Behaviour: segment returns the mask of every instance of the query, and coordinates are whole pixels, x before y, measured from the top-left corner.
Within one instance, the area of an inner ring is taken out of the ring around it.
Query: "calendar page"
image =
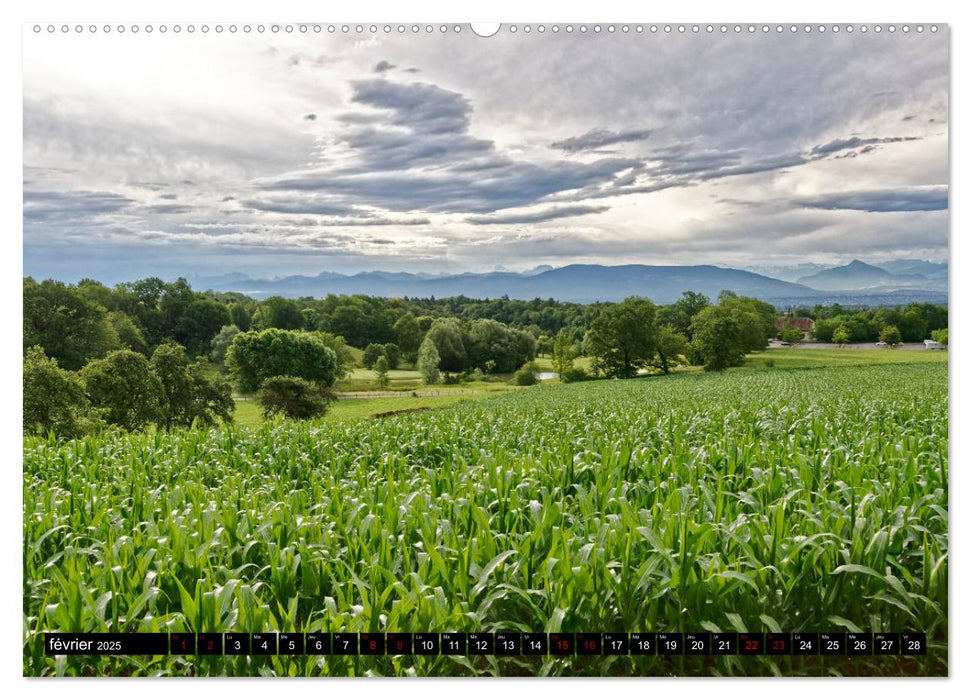
[[[23,33],[23,670],[24,676],[462,676],[948,676],[948,533],[949,27],[931,23],[153,23],[26,23]]]

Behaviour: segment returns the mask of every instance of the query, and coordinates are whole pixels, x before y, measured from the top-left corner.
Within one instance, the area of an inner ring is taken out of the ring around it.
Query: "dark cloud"
[[[589,163],[567,161],[539,164],[516,160],[498,150],[492,141],[475,138],[469,133],[472,104],[464,95],[427,83],[401,84],[382,79],[354,81],[353,103],[378,110],[379,114],[355,112],[343,115],[344,131],[336,138],[354,154],[350,164],[300,172],[261,184],[262,189],[312,192],[394,211],[422,210],[431,212],[484,213],[532,204],[546,196],[613,181],[621,173],[641,164],[635,159],[605,158]]]
[[[303,116],[304,120],[309,121],[314,121],[317,119],[317,115],[314,113],[310,113]]]
[[[377,63],[373,69],[375,73],[383,73],[393,69],[396,67],[395,65],[386,60],[382,60]]]
[[[510,214],[494,216],[479,216],[469,217],[465,220],[476,225],[537,223],[556,219],[604,212],[608,210],[608,206],[576,205],[574,206],[555,207],[537,212],[518,214]]]
[[[44,191],[25,191],[23,199],[23,217],[25,224],[29,222],[52,222],[56,223],[78,221],[120,212],[134,204],[134,200],[114,193],[81,191],[62,192]]]
[[[568,153],[575,153],[597,149],[607,146],[623,143],[646,140],[651,134],[653,130],[632,130],[617,132],[602,128],[591,130],[581,135],[551,143],[550,146]]]
[[[376,226],[389,225],[412,226],[429,224],[430,220],[425,217],[415,217],[403,219],[396,219],[378,215],[360,208],[301,194],[293,197],[276,197],[272,199],[256,199],[242,200],[240,204],[253,210],[283,214],[298,214],[328,217],[336,217],[329,220],[311,219],[292,222],[292,225],[312,227],[321,226]]]
[[[721,150],[715,149],[694,150],[690,145],[679,145],[659,149],[648,158],[653,163],[648,169],[649,173],[655,176],[686,175],[691,175],[699,173],[711,173],[721,169],[739,165],[742,161],[744,153],[742,149]]]
[[[471,102],[463,95],[429,83],[417,83],[401,84],[382,79],[353,81],[353,102],[388,111],[387,123],[408,129],[417,134],[461,133],[467,130],[472,109]]]
[[[878,144],[884,144],[920,140],[920,137],[887,137],[879,138],[875,137],[867,138],[854,137],[837,139],[813,147],[809,152],[809,157],[824,157],[838,152],[861,147],[869,147]]]
[[[164,204],[160,205],[151,205],[140,208],[139,211],[155,214],[184,214],[191,213],[196,210],[191,206],[180,204]]]
[[[159,199],[168,200],[175,200],[179,197],[175,194],[171,193],[169,193],[165,194],[159,195]]]
[[[928,187],[908,187],[877,190],[855,191],[828,194],[796,200],[795,204],[806,208],[830,210],[853,210],[871,212],[902,212],[939,211],[948,209],[948,186],[930,186]]]
[[[549,195],[582,188],[593,183],[612,181],[615,174],[634,166],[637,162],[617,159],[603,159],[590,164],[562,163],[546,166],[515,162],[486,179],[475,177],[475,173],[414,171],[337,176],[326,173],[306,173],[267,184],[264,188],[274,190],[321,191],[346,197],[358,202],[396,211],[424,210],[431,212],[464,213],[485,213],[532,204]]]

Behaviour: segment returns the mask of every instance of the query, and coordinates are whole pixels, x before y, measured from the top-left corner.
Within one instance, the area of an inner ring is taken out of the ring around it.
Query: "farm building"
[[[808,338],[814,327],[814,320],[807,317],[777,317],[774,322],[776,330],[781,333],[785,328],[793,326],[801,331],[805,338]]]

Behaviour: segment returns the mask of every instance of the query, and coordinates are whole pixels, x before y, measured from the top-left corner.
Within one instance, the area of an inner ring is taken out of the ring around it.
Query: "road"
[[[817,342],[799,342],[795,347],[799,349],[835,349],[840,348],[836,344]],[[842,346],[842,349],[851,350],[867,350],[888,349],[886,348],[879,348],[873,343],[852,343]],[[897,346],[897,350],[919,350],[924,351],[925,347],[923,343],[908,343]],[[768,348],[783,348],[781,341],[773,340],[769,344]]]

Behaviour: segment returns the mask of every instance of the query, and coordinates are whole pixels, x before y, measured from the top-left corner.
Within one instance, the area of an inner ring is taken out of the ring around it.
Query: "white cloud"
[[[284,259],[287,272],[387,268],[440,271],[580,262],[690,262],[789,261],[805,256],[832,261],[918,250],[946,254],[948,66],[946,32],[923,36],[654,36],[534,36],[499,34],[483,52],[469,35],[344,37],[340,36],[24,36],[25,272],[79,278],[110,258],[114,271],[189,266],[269,272]]]

